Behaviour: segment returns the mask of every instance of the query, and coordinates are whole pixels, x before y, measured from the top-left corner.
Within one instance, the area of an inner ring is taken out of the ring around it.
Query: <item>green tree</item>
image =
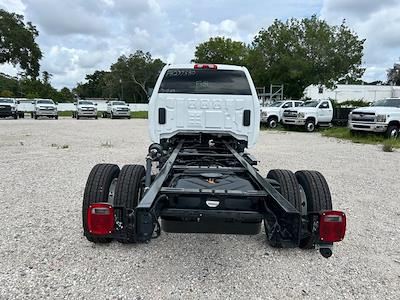
[[[400,85],[400,63],[395,63],[397,64],[394,64],[393,68],[388,69],[387,72],[387,83],[393,85]]]
[[[7,97],[5,98],[13,97],[15,96],[13,92],[9,90],[3,90],[2,92],[1,90],[0,97]]]
[[[26,74],[34,79],[39,75],[40,66],[39,61],[42,57],[42,53],[35,39],[39,34],[35,26],[30,22],[24,23],[24,16],[13,13],[10,13],[0,8],[0,64],[5,63],[10,63],[15,66],[15,65],[19,64],[22,69],[25,70]]]
[[[359,39],[357,35],[348,28],[344,21],[340,26],[331,26],[325,21],[313,16],[302,20],[292,19],[285,22],[277,20],[269,27],[260,31],[253,41],[249,57],[249,66],[256,85],[265,86],[272,84],[284,84],[286,96],[297,98],[301,97],[305,87],[311,84],[317,84],[332,87],[338,82],[356,82],[363,74],[365,69],[361,67],[363,52],[364,39]]]
[[[247,46],[243,43],[238,41],[234,41],[229,38],[221,37],[215,37],[208,40],[209,41],[199,44],[196,48],[195,57],[191,62],[202,63],[229,64],[246,65],[249,50]]]
[[[15,95],[21,96],[21,94],[20,92],[17,78],[4,74],[1,74],[0,72],[0,91],[8,90],[12,92]]]
[[[68,102],[73,102],[75,97],[74,96],[74,95],[69,88],[65,87],[63,87],[59,92],[61,100],[59,101]]]
[[[150,53],[137,50],[135,53],[128,56],[123,55],[119,57],[116,63],[111,66],[111,73],[110,80],[114,82],[114,86],[120,87],[122,93],[126,82],[130,82],[134,83],[137,89],[133,89],[133,97],[136,101],[145,102],[148,100],[148,90],[154,86],[158,76],[165,63],[158,59],[153,59]],[[125,90],[124,95],[127,95],[127,91]]]
[[[43,84],[48,85],[50,85],[50,80],[53,76],[53,75],[46,71],[43,71],[42,74],[42,78]]]
[[[110,89],[108,77],[109,72],[103,71],[96,71],[92,74],[87,74],[85,78],[86,83],[78,83],[76,89],[75,87],[74,92],[82,98],[104,97],[107,98],[114,97],[113,90],[114,89]]]

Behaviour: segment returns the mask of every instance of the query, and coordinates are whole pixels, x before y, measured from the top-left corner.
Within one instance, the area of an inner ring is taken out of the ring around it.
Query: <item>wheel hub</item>
[[[398,130],[397,129],[393,129],[390,133],[390,137],[394,139],[397,139],[399,134]]]

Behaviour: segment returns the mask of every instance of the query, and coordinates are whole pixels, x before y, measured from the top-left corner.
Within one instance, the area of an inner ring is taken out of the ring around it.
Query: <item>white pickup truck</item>
[[[269,105],[270,106],[261,107],[261,114],[260,119],[261,123],[265,123],[266,124],[271,128],[275,128],[280,121],[281,121],[284,109],[288,109],[294,107],[298,107],[302,105],[304,101],[299,101],[287,100],[285,101],[277,101]]]
[[[349,115],[349,120],[348,127],[353,132],[361,131],[368,132],[385,133],[388,138],[393,138],[395,139],[399,137],[400,121],[400,98],[390,98],[386,99],[380,100],[372,104],[372,106],[355,109]]]
[[[313,132],[317,126],[328,126],[331,124],[333,117],[333,107],[331,101],[327,100],[312,100],[305,102],[302,106],[295,109],[288,109],[284,110],[282,119],[282,123],[288,126],[292,125],[299,126],[304,126],[307,132]]]
[[[86,117],[98,119],[97,112],[97,103],[91,102],[93,101],[84,100],[80,100],[73,104],[76,106],[76,111],[73,112],[72,117],[78,119],[82,117]]]
[[[255,87],[247,69],[241,66],[208,64],[186,64],[174,65],[168,64],[162,69],[149,102],[149,129],[152,142],[146,157],[146,165],[128,164],[120,169],[118,165],[101,163],[94,166],[88,177],[82,201],[82,218],[83,232],[88,241],[95,243],[109,243],[114,239],[122,243],[146,243],[163,232],[187,233],[259,234],[263,223],[267,240],[272,247],[312,249],[316,247],[325,258],[331,257],[333,244],[343,240],[346,228],[346,216],[342,211],[332,211],[332,199],[327,182],[322,174],[316,171],[302,170],[295,173],[288,170],[276,169],[270,170],[267,175],[261,175],[254,166],[258,161],[244,150],[255,145],[259,133],[260,121],[260,107]],[[153,170],[160,170],[154,174]]]
[[[24,117],[24,113],[23,111],[19,112],[18,107],[19,101],[16,100],[12,98],[0,98],[0,117],[4,118],[5,117],[12,117],[15,119],[19,118],[18,117],[22,118]]]
[[[117,118],[126,118],[130,119],[131,117],[131,111],[128,104],[126,102],[122,101],[109,101],[111,102],[107,102],[107,111],[103,112],[103,118],[108,117],[112,119]]]
[[[49,99],[35,99],[32,103],[34,107],[32,112],[31,115],[32,118],[37,119],[40,117],[44,116],[45,117],[58,119],[57,104],[53,100]]]

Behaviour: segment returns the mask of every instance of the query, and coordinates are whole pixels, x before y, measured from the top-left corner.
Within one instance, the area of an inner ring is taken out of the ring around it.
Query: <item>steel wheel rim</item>
[[[398,130],[394,128],[390,133],[390,138],[395,139],[399,138],[398,137]]]

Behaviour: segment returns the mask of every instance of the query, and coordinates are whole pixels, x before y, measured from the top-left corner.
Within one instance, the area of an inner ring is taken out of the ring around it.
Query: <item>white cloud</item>
[[[334,24],[339,24],[345,18],[348,25],[356,31],[362,38],[366,38],[364,62],[367,68],[364,78],[368,80],[384,79],[387,70],[400,55],[400,9],[400,2],[396,0],[311,0],[307,1],[289,0],[273,0],[269,1],[249,0],[245,2],[241,0],[205,0],[201,2],[193,0],[182,1],[178,0],[70,0],[66,1],[44,0],[0,0],[0,8],[23,14],[26,21],[31,21],[38,27],[40,34],[37,40],[44,54],[41,64],[41,71],[45,70],[53,74],[52,82],[58,88],[65,86],[74,87],[78,81],[83,81],[86,74],[98,69],[107,70],[114,61],[122,54],[128,55],[138,49],[151,52],[152,56],[162,58],[165,62],[185,63],[190,61],[193,57],[196,45],[214,36],[223,36],[249,43],[261,28],[266,28],[276,18],[284,20],[291,17],[300,18],[316,14]],[[8,65],[1,65],[0,71],[16,75],[17,70]]]
[[[339,24],[344,19],[346,19],[346,24],[356,32],[361,38],[365,38],[364,62],[366,69],[364,77],[365,81],[386,80],[386,70],[394,65],[392,64],[399,59],[400,53],[400,15],[396,12],[400,12],[400,2],[395,0],[383,0],[379,1],[359,0],[325,0],[321,12],[321,17],[332,23]]]
[[[226,20],[223,20],[217,24],[213,24],[203,20],[198,23],[193,23],[194,27],[194,32],[197,39],[203,41],[215,36],[224,36],[239,40],[240,36],[236,22],[227,18]]]

